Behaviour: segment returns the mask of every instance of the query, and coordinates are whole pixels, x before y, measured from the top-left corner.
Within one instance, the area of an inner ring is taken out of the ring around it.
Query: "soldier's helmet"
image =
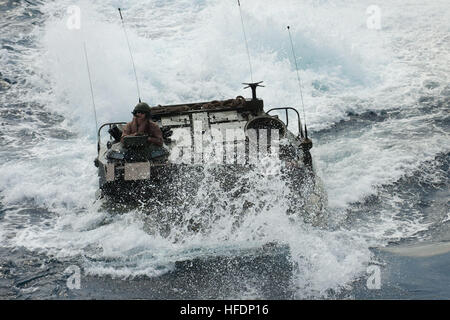
[[[141,102],[136,105],[132,113],[134,115],[139,112],[146,114],[147,117],[150,116],[150,108],[148,104],[144,102]]]

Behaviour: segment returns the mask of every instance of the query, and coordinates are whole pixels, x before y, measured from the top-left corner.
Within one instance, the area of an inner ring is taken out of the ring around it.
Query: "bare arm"
[[[158,125],[154,122],[153,121],[149,121],[150,127],[150,134],[148,138],[148,142],[154,144],[158,146],[162,146],[163,144],[163,137],[162,132]]]
[[[126,136],[133,136],[136,134],[132,134],[131,131],[131,123],[127,123],[124,127],[123,129],[121,138],[121,142],[123,142],[123,138]]]

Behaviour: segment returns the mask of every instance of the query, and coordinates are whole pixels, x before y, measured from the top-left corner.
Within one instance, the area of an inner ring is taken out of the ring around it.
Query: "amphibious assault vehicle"
[[[172,206],[181,192],[194,194],[203,180],[205,168],[213,170],[224,189],[230,190],[239,177],[256,168],[266,166],[262,174],[283,176],[288,181],[289,195],[296,204],[293,211],[321,212],[326,200],[319,177],[315,173],[310,152],[312,141],[308,138],[306,126],[302,124],[298,111],[291,107],[276,107],[265,110],[263,100],[256,97],[256,89],[261,82],[245,84],[252,90],[252,98],[247,99],[241,96],[227,100],[151,107],[151,118],[163,131],[164,147],[147,146],[146,137],[127,137],[121,140],[124,122],[105,123],[98,129],[98,155],[95,161],[99,178],[99,197],[104,197],[111,201],[145,201],[149,199],[169,199]],[[297,128],[297,135],[287,129],[292,117]]]

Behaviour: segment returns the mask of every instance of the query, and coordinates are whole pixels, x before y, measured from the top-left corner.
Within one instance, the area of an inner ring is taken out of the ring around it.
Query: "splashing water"
[[[312,151],[316,168],[329,196],[328,220],[323,226],[315,226],[287,213],[291,200],[284,180],[277,176],[251,173],[240,176],[231,190],[223,191],[219,180],[207,170],[197,193],[181,195],[186,204],[181,225],[156,225],[155,216],[169,216],[174,208],[155,206],[157,214],[153,216],[139,207],[116,215],[96,202],[97,176],[93,161],[96,155],[96,134],[83,48],[86,43],[99,122],[128,121],[132,107],[137,101],[134,75],[115,1],[57,1],[28,8],[26,4],[8,8],[12,25],[6,26],[1,51],[2,80],[1,95],[1,203],[0,238],[5,247],[21,247],[61,259],[77,259],[88,275],[127,278],[138,276],[158,277],[174,270],[176,262],[208,257],[232,256],[274,242],[288,247],[291,279],[295,298],[326,297],[349,287],[365,273],[373,258],[372,247],[384,246],[390,241],[419,237],[441,223],[448,223],[448,217],[439,210],[428,213],[414,207],[407,208],[412,199],[405,190],[416,183],[446,191],[448,179],[444,169],[449,153],[448,76],[450,69],[448,36],[446,32],[449,10],[443,12],[444,0],[423,4],[411,0],[406,12],[401,2],[386,2],[379,5],[382,10],[380,31],[368,29],[366,8],[372,3],[359,1],[275,2],[251,0],[242,3],[255,80],[264,80],[266,87],[258,92],[267,107],[288,106],[300,107],[294,64],[291,57],[286,25],[290,25],[299,60],[308,125],[314,144]],[[246,51],[242,38],[239,12],[233,1],[187,1],[153,1],[148,4],[130,0],[122,9],[135,62],[143,101],[152,105],[225,99],[242,94],[241,84],[249,79]],[[67,7],[77,5],[81,12],[80,29],[69,29]],[[260,296],[252,287],[252,279],[246,279],[248,286],[237,297]],[[208,232],[195,232],[194,220],[208,226]],[[402,178],[419,175],[412,183],[402,183]],[[423,166],[434,168],[423,175]]]

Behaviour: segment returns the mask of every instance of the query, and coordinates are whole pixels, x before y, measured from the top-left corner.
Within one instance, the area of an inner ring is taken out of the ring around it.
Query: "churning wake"
[[[173,270],[177,261],[235,255],[272,243],[285,245],[289,252],[291,283],[296,298],[324,297],[349,287],[364,274],[374,257],[370,248],[384,246],[393,241],[432,238],[437,225],[448,224],[448,184],[450,71],[448,23],[450,11],[446,2],[389,1],[379,4],[379,29],[367,25],[369,1],[250,1],[241,1],[255,80],[263,80],[266,87],[257,91],[267,107],[290,106],[300,109],[298,87],[286,26],[290,24],[302,78],[306,118],[314,146],[311,152],[328,196],[327,220],[317,226],[286,214],[290,199],[283,180],[275,176],[251,174],[240,177],[248,192],[221,191],[220,182],[209,175],[196,194],[184,195],[190,204],[185,209],[186,221],[201,221],[209,226],[208,232],[193,232],[186,224],[176,228],[159,228],[148,214],[139,207],[116,214],[95,199],[98,182],[93,160],[96,156],[96,125],[106,122],[129,121],[131,111],[137,101],[136,86],[127,46],[117,9],[117,1],[0,2],[5,18],[2,22],[0,91],[1,111],[0,173],[0,238],[5,247],[21,247],[60,259],[74,259],[90,275],[126,278],[141,276],[157,277]],[[187,1],[128,1],[122,8],[134,57],[142,99],[152,105],[227,99],[250,94],[242,89],[242,82],[248,82],[250,77],[238,8],[234,1]],[[98,123],[95,122],[83,48],[84,43],[88,53]],[[76,5],[80,10],[80,28],[70,28],[67,8]],[[248,284],[237,298],[261,296],[253,286],[254,279],[247,279]],[[162,214],[172,209],[166,206],[154,214]]]

